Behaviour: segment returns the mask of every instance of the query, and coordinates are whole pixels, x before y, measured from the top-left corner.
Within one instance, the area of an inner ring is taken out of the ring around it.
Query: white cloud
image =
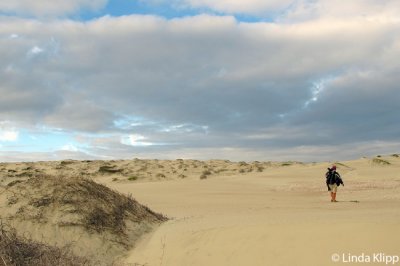
[[[339,19],[352,19],[359,18],[382,21],[399,20],[400,16],[400,3],[396,0],[353,0],[345,2],[341,0],[298,0],[293,2],[291,8],[283,12],[282,19],[288,21],[307,21],[317,19],[330,19],[334,18]]]
[[[313,82],[311,90],[311,98],[305,102],[304,107],[306,108],[311,104],[314,102],[318,101],[319,96],[322,94],[325,89],[329,84],[329,83],[333,81],[334,79],[333,77],[329,77],[327,78],[323,78],[320,80]]]
[[[130,134],[132,135],[122,137],[121,140],[121,144],[133,146],[137,146],[141,147],[146,146],[151,146],[155,144],[147,141],[146,140],[147,138],[141,135],[137,134]]]
[[[19,132],[15,130],[1,130],[0,128],[0,141],[11,142],[17,141],[18,140]]]
[[[19,131],[15,128],[13,123],[9,121],[5,120],[2,121],[0,117],[0,141],[7,142],[14,142],[18,140],[19,135]]]
[[[207,133],[208,131],[208,126],[203,126],[188,124],[181,124],[179,125],[170,125],[161,129],[160,131],[162,132],[171,133],[176,133],[185,134],[195,132],[202,132]]]
[[[29,51],[27,55],[29,57],[37,55],[43,53],[44,51],[43,49],[37,46],[33,46],[35,47],[32,47]]]
[[[78,148],[72,144],[67,144],[63,146],[62,146],[60,150],[63,151],[78,152],[79,150],[79,148]]]
[[[35,1],[29,0],[7,0],[5,1],[0,1],[0,11],[21,14],[27,14],[39,16],[46,16],[70,14],[78,11],[82,9],[96,10],[102,7],[104,7],[108,0],[46,0]]]

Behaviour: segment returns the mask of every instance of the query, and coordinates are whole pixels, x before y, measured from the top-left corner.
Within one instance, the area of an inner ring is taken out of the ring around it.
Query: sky
[[[369,156],[400,153],[400,2],[396,0],[99,0],[9,0],[0,2],[0,162],[75,159],[122,159],[145,158],[170,159],[226,159],[238,161],[328,161],[354,159]]]

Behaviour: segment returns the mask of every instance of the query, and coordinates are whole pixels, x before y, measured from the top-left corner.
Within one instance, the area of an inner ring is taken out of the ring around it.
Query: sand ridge
[[[266,168],[295,165],[303,163],[295,162],[232,162],[228,160],[213,160],[205,161],[176,159],[178,160],[162,160],[135,159],[131,160],[113,160],[109,161],[93,160],[83,160],[85,161],[70,160],[43,162],[0,163],[0,173],[9,178],[29,177],[41,174],[70,176],[75,177],[88,177],[92,178],[105,177],[114,182],[123,181],[158,181],[178,179],[197,179],[200,177],[206,178],[211,175],[220,176],[225,176],[258,172],[263,172]]]

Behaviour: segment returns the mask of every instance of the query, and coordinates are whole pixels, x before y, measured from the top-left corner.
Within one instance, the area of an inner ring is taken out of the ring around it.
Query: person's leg
[[[328,185],[330,189],[331,201],[332,203],[334,200],[334,187],[335,189],[334,185],[335,187],[334,183],[333,185],[330,184]]]
[[[338,202],[336,200],[337,186],[336,184],[332,185],[334,186],[332,190],[333,194],[333,202]]]

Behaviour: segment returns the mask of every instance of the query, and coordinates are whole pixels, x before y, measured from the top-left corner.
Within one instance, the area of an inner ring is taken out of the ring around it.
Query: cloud
[[[11,1],[0,1],[0,12],[12,13],[19,14],[25,14],[39,16],[48,16],[70,14],[78,11],[82,9],[96,10],[105,6],[108,0],[70,0],[66,1],[60,0],[42,0],[38,1],[22,0],[15,0]]]
[[[60,150],[63,151],[78,152],[79,150],[79,148],[78,148],[72,144],[67,144],[63,146],[62,146]]]
[[[82,160],[87,159],[85,160],[92,159],[110,159],[110,158],[99,156],[95,156],[82,152],[77,151],[59,150],[60,151],[48,152],[28,152],[8,151],[6,152],[0,151],[0,157],[2,162],[14,162],[29,161],[27,162],[36,161],[56,161],[66,159]]]
[[[282,13],[281,18],[285,21],[307,21],[317,19],[323,19],[334,18],[339,19],[360,18],[372,20],[399,20],[400,4],[395,0],[386,0],[382,1],[378,0],[354,0],[345,2],[338,0],[319,0],[315,1],[311,0],[301,0],[297,1],[294,1],[290,8],[289,8]]]
[[[33,48],[28,51],[27,56],[28,58],[31,57],[38,55],[44,52],[45,51],[41,48],[37,46],[34,46]]]
[[[141,2],[155,6],[163,4],[169,5],[178,10],[197,10],[201,12],[218,13],[232,15],[244,15],[273,20],[277,19],[283,22],[308,21],[316,19],[337,18],[358,18],[356,17],[375,19],[388,19],[399,18],[399,12],[400,6],[396,0],[355,0],[344,2],[340,0],[272,0],[265,1],[263,0],[249,0],[245,1],[239,0],[175,0],[171,1],[159,0],[150,0]]]
[[[130,134],[132,135],[125,136],[121,138],[121,144],[133,146],[151,146],[156,144],[149,142],[146,141],[146,137],[136,134]]]
[[[8,141],[6,142],[12,141],[16,141],[18,138],[19,132],[14,130],[0,130],[0,141]]]
[[[331,147],[330,152],[349,155],[334,148],[376,142],[397,143],[400,131],[397,113],[400,94],[398,89],[400,45],[399,22],[393,19],[373,20],[373,16],[339,19],[333,17],[288,23],[274,22],[243,23],[231,16],[200,15],[191,17],[168,19],[155,16],[132,15],[115,18],[108,16],[87,22],[57,20],[47,23],[32,19],[0,18],[0,49],[5,52],[0,55],[0,92],[7,97],[0,98],[0,121],[12,121],[20,127],[46,126],[74,134],[88,134],[81,141],[88,143],[90,153],[107,157],[137,154],[149,155],[164,152],[171,155],[179,151],[188,155],[215,150],[230,156],[248,154],[254,157],[269,154],[276,154],[285,158],[299,156],[310,159],[315,147]],[[145,143],[170,145],[140,145]],[[26,56],[30,52],[36,56]],[[390,146],[384,145],[381,151]]]
[[[53,128],[66,129],[72,131],[90,132],[91,133],[102,132],[110,130],[114,128],[114,122],[118,116],[111,110],[104,106],[95,102],[95,99],[90,99],[90,97],[83,95],[78,92],[74,93],[69,91],[63,95],[63,99],[61,103],[54,107],[53,111],[42,117],[43,123]]]
[[[215,1],[211,0],[184,0],[184,4],[189,5],[195,8],[208,8],[215,11],[227,13],[232,14],[253,14],[260,15],[266,12],[268,12],[285,9],[291,4],[293,3],[293,0],[272,0],[268,1],[260,0],[250,0],[246,1],[236,0],[219,0]]]
[[[19,131],[13,126],[11,122],[7,121],[1,121],[0,119],[0,142],[14,142],[18,140],[19,135]]]
[[[12,34],[8,37],[11,39],[15,39],[19,37],[17,34]]]

